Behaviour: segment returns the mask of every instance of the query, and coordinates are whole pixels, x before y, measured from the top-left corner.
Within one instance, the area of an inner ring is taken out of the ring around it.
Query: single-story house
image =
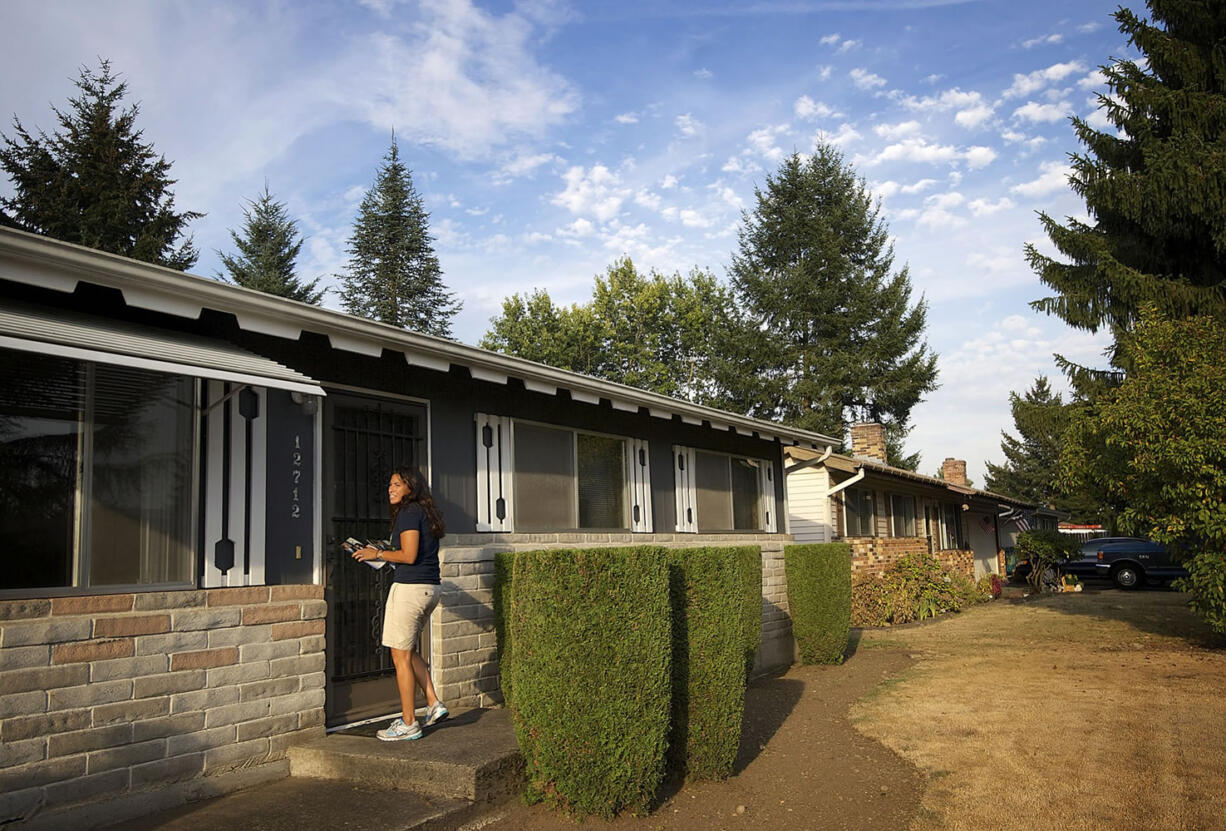
[[[857,576],[879,573],[900,557],[922,551],[976,579],[989,572],[1004,575],[1003,550],[1013,546],[1018,532],[1028,527],[1055,527],[1056,513],[1034,504],[967,486],[965,461],[947,458],[942,465],[942,477],[931,477],[888,465],[884,429],[879,423],[856,424],[851,427],[852,456],[797,445],[784,448],[789,530],[798,542],[825,542],[843,539],[851,545],[853,574]]]
[[[763,551],[763,631],[756,664],[761,671],[791,663],[793,649],[783,574],[785,448],[826,448],[834,438],[738,415],[14,230],[0,228],[0,535],[6,550],[0,590],[0,819],[241,771],[280,761],[289,745],[321,736],[327,728],[397,711],[394,671],[378,634],[391,569],[373,570],[342,555],[341,540],[387,536],[386,480],[394,465],[413,464],[425,470],[445,518],[442,603],[422,644],[441,694],[454,707],[500,703],[492,608],[494,553],[555,546],[755,544]]]

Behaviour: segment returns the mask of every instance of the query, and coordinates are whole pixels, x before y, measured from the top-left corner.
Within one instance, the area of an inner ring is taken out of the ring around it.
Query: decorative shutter
[[[760,460],[759,465],[761,514],[764,520],[763,530],[769,533],[775,533],[777,529],[775,488],[773,479],[774,473],[774,466],[769,460]]]
[[[205,452],[205,543],[202,585],[206,588],[264,585],[265,580],[265,530],[267,487],[266,446],[267,442],[266,389],[222,381],[204,381],[204,421],[207,438]]]
[[[512,511],[512,489],[511,418],[478,413],[476,417],[477,483],[477,515],[476,530],[480,532],[509,532],[513,530]]]
[[[649,444],[647,440],[639,439],[631,439],[628,444],[630,451],[630,462],[629,467],[632,499],[631,518],[631,532],[648,533],[653,532],[652,499],[650,480]]]
[[[673,446],[673,453],[676,511],[676,532],[697,533],[696,494],[694,471],[695,452],[692,448]]]

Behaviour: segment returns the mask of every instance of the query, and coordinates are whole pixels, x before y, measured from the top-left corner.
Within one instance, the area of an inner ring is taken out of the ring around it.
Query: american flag
[[[1012,519],[1019,531],[1024,532],[1029,531],[1031,527],[1029,522],[1024,515],[1019,514]]]

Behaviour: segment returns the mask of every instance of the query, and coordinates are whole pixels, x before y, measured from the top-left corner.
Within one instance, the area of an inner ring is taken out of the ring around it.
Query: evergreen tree
[[[986,463],[986,486],[988,490],[1068,512],[1074,521],[1100,521],[1108,517],[1089,490],[1081,489],[1073,493],[1065,492],[1059,478],[1060,456],[1065,444],[1065,433],[1079,405],[1065,404],[1060,394],[1053,392],[1046,377],[1040,376],[1024,395],[1010,394],[1011,410],[1017,437],[1002,430],[1001,450],[1004,456],[1004,464]]]
[[[428,215],[413,185],[410,172],[400,160],[395,136],[372,187],[363,198],[348,246],[349,259],[346,273],[340,276],[342,302],[349,313],[407,329],[451,338],[451,321],[462,305],[444,285],[427,224]]]
[[[894,272],[894,253],[878,206],[835,147],[821,144],[807,160],[793,154],[756,192],[756,209],[745,216],[730,276],[744,318],[724,342],[722,367],[718,374],[727,408],[841,438],[851,422],[881,422],[886,429],[890,463],[915,470],[919,456],[904,456],[900,450],[912,407],[936,387],[936,358],[922,338],[927,321],[925,300],[911,304],[911,286],[906,266]]]
[[[190,238],[178,242],[188,223],[204,214],[175,211],[169,162],[142,139],[142,131],[135,128],[139,105],[120,109],[128,85],[112,74],[109,61],[102,60],[97,73],[83,67],[75,84],[80,91],[66,112],[52,108],[62,129],[50,136],[41,131],[33,135],[14,117],[15,137],[3,136],[0,163],[14,184],[15,196],[0,199],[0,216],[13,227],[129,257],[186,271],[199,256]]]
[[[230,234],[239,253],[233,255],[217,252],[232,282],[247,288],[311,304],[319,304],[324,292],[317,289],[318,279],[304,284],[295,275],[297,258],[303,243],[295,221],[288,216],[284,204],[273,199],[266,182],[264,192],[255,200],[249,200],[249,207],[243,209],[244,221],[242,235],[232,230]]]
[[[628,256],[611,263],[605,274],[596,276],[590,302],[566,307],[555,306],[545,291],[537,290],[529,296],[514,295],[504,301],[502,314],[491,321],[491,327],[481,342],[483,347],[640,388],[704,403],[714,396],[712,363],[719,347],[715,341],[726,328],[731,302],[730,292],[710,274],[696,269],[687,276],[639,272]]]
[[[1121,7],[1114,16],[1122,33],[1145,56],[1143,61],[1119,60],[1102,68],[1111,95],[1099,95],[1099,107],[1117,131],[1099,131],[1075,117],[1072,126],[1088,152],[1072,156],[1071,186],[1086,201],[1090,222],[1069,218],[1064,225],[1041,213],[1041,224],[1066,262],[1041,255],[1033,245],[1025,247],[1029,264],[1056,294],[1032,303],[1035,308],[1058,316],[1076,328],[1096,331],[1105,325],[1118,338],[1133,325],[1143,303],[1172,315],[1208,314],[1226,320],[1226,64],[1221,56],[1226,37],[1226,5],[1216,0],[1148,0],[1154,24]]]

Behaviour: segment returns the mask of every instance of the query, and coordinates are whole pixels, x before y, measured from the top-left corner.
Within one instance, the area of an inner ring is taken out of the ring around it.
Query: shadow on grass
[[[1167,586],[1145,586],[1130,590],[1122,590],[1105,581],[1085,580],[1083,592],[1044,594],[1030,597],[1026,602],[1064,614],[1122,622],[1148,634],[1182,639],[1194,647],[1219,650],[1226,648],[1226,636],[1214,633],[1190,610],[1188,595]]]

